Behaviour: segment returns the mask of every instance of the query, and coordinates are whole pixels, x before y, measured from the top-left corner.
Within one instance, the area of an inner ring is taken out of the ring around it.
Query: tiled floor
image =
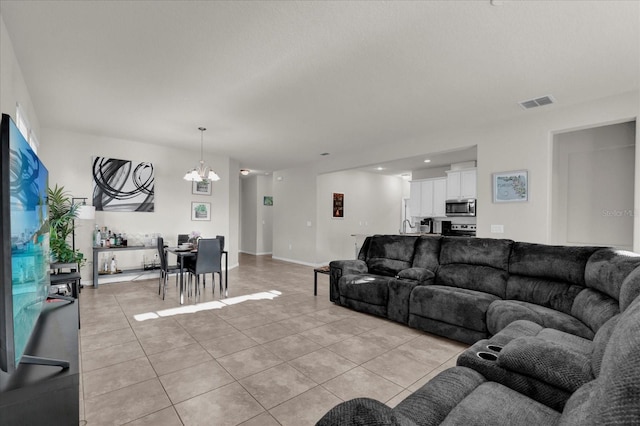
[[[172,276],[165,301],[157,295],[157,280],[101,285],[98,290],[86,286],[82,292],[80,304],[82,323],[80,344],[81,352],[80,423],[91,426],[107,424],[156,425],[312,425],[328,410],[341,401],[363,396],[375,398],[393,406],[445,368],[454,365],[457,356],[467,345],[424,333],[393,322],[333,305],[328,299],[328,275],[319,275],[318,297],[313,296],[313,272],[311,267],[276,261],[267,256],[240,255],[240,267],[229,271],[230,298],[220,300],[218,290],[212,295],[210,281],[197,304],[191,297],[181,308]]]

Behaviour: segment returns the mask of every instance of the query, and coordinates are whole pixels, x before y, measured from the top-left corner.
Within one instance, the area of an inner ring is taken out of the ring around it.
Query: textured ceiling
[[[639,1],[503,1],[497,8],[488,1],[253,2],[173,1],[0,1],[0,10],[42,126],[198,150],[200,138],[197,126],[205,126],[205,152],[235,157],[243,168],[269,171],[317,160],[322,152],[338,153],[409,140],[430,131],[501,120],[526,114],[516,102],[552,93],[559,103],[543,108],[557,108],[639,88]]]

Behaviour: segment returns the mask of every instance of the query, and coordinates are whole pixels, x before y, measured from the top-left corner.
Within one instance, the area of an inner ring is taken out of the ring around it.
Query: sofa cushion
[[[577,319],[567,314],[548,308],[526,302],[510,300],[499,300],[492,303],[487,312],[487,326],[488,330],[491,334],[495,334],[514,321],[524,319],[537,323],[544,327],[553,328],[572,334],[589,339],[593,339],[594,333],[589,327]]]
[[[341,299],[346,298],[360,301],[376,305],[386,306],[388,297],[388,282],[395,278],[391,277],[385,277],[369,274],[358,274],[356,275],[346,275],[341,278],[339,282],[339,290]]]
[[[506,271],[486,266],[482,266],[465,264],[447,264],[441,266],[434,281],[435,285],[457,287],[480,292],[492,294],[500,298],[504,298],[506,290],[508,274]]]
[[[621,286],[626,277],[635,269],[640,266],[640,256],[636,253],[608,248],[603,248],[595,252],[589,259],[586,265],[585,272],[585,278],[586,286],[592,288],[610,296],[616,300],[619,300]]]
[[[599,247],[591,247],[555,246],[541,244],[514,242],[509,261],[509,272],[513,274],[547,279],[557,281],[562,281],[572,284],[585,285],[585,267],[590,257]]]
[[[518,275],[510,275],[507,281],[506,288],[506,295],[505,299],[528,302],[556,310],[567,314],[571,314],[571,310],[576,296],[585,288],[579,285],[574,285],[563,282],[555,281],[543,278],[522,276]]]
[[[436,271],[439,265],[439,257],[442,237],[421,236],[416,242],[412,266],[415,267],[428,269],[432,271]]]
[[[446,237],[442,240],[439,263],[442,265],[451,264],[466,264],[471,265],[486,266],[498,269],[508,270],[509,255],[513,241],[504,239],[474,238],[454,237]]]
[[[621,424],[637,424],[640,420],[640,406],[638,402],[640,394],[640,330],[640,298],[638,298],[619,317],[606,347],[597,379],[587,384],[574,393],[567,403],[560,420],[559,425],[576,425],[587,426]]]
[[[415,244],[418,238],[417,236],[382,235],[371,236],[366,261],[370,274],[376,274],[386,276],[394,276],[400,271],[411,267],[413,258]]]
[[[619,303],[620,312],[624,312],[631,303],[635,299],[640,296],[640,266],[632,271],[625,279],[622,284],[620,292]]]
[[[571,315],[589,326],[595,332],[606,322],[615,315],[619,313],[619,306],[617,301],[602,293],[585,287],[575,298],[571,311]]]
[[[437,320],[450,324],[477,331],[486,332],[486,313],[490,304],[499,299],[494,295],[466,289],[435,285],[428,286],[417,286],[410,295],[409,313]]]
[[[440,373],[427,383],[407,397],[396,406],[393,411],[397,413],[419,425],[439,425],[457,405],[486,380],[482,375],[473,370],[462,367],[448,369]]]

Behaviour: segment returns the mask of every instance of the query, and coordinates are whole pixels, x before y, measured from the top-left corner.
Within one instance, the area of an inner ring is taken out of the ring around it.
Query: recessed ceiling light
[[[430,159],[426,159],[425,158],[424,163],[429,163],[432,161]]]
[[[241,169],[240,172],[241,175],[246,176],[250,174],[250,170],[246,169]]]
[[[376,168],[376,170],[380,171],[384,170],[384,168],[379,166],[379,167]]]

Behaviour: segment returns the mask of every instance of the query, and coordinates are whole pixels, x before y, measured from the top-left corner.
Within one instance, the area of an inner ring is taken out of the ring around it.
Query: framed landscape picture
[[[211,203],[205,202],[191,202],[191,221],[211,221]]]
[[[264,196],[263,199],[263,205],[268,206],[273,206],[273,196]]]
[[[529,198],[529,192],[528,173],[525,169],[521,171],[516,171],[496,173],[493,174],[493,202],[496,203],[521,202],[527,202]]]
[[[212,182],[208,180],[204,180],[199,182],[193,181],[192,184],[192,193],[198,195],[211,195],[212,193]]]

